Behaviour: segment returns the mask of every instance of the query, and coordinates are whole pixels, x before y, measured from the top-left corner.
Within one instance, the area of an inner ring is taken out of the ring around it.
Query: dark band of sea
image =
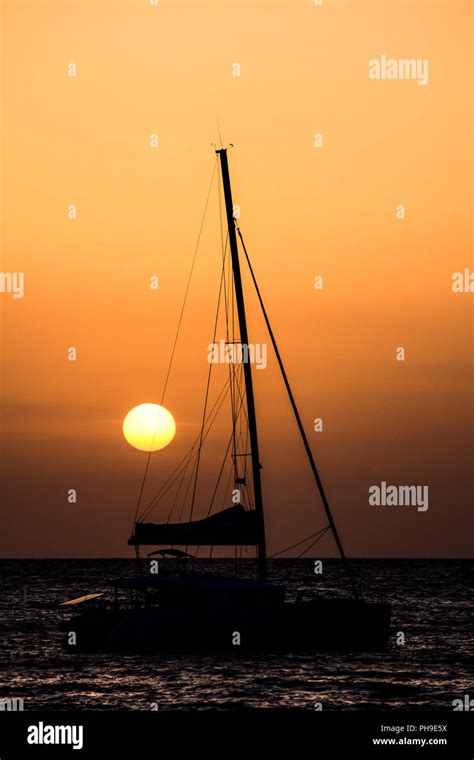
[[[366,599],[388,601],[393,605],[392,632],[388,651],[360,653],[316,653],[204,655],[72,653],[63,647],[64,634],[58,629],[62,616],[59,605],[68,599],[103,590],[109,580],[135,573],[133,559],[61,560],[1,560],[0,565],[2,592],[0,599],[0,699],[23,699],[25,710],[237,710],[268,707],[314,710],[318,702],[323,710],[453,710],[453,702],[474,691],[473,603],[474,562],[470,560],[428,560],[362,559],[350,561]],[[345,594],[343,569],[339,560],[323,560],[323,573],[315,576],[313,559],[284,560],[269,561],[270,579],[286,581],[289,597],[303,591]],[[197,560],[198,566],[224,574],[234,573],[234,560]],[[240,564],[243,576],[250,574],[255,564],[247,559]]]

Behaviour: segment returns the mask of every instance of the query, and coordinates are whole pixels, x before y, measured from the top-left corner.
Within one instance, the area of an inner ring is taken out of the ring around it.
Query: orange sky
[[[472,4],[467,2],[310,2],[165,2],[153,7],[146,0],[2,2],[2,271],[25,272],[25,298],[0,293],[2,324],[1,496],[4,513],[0,542],[1,556],[124,556],[146,456],[127,445],[120,430],[124,415],[137,403],[159,400],[213,165],[218,117],[224,142],[236,145],[229,153],[235,203],[241,205],[241,226],[347,552],[355,556],[472,556],[473,294],[451,292],[452,273],[474,265],[472,253]],[[267,370],[255,373],[269,547],[274,552],[325,525],[272,357]],[[150,496],[198,433],[219,274],[219,230],[216,192],[212,197],[166,402],[179,428],[174,442],[152,459]],[[367,487],[381,482],[430,485],[430,506],[426,513],[368,506]],[[429,59],[429,81],[371,81],[368,76],[368,60],[381,56]],[[248,304],[251,341],[267,340],[252,296]],[[324,433],[312,433],[313,418],[323,417]],[[67,504],[67,489],[77,488],[78,504]],[[67,347],[76,346],[79,360],[67,362]],[[314,291],[313,276],[324,276],[324,290]],[[406,348],[405,363],[394,360],[397,346]],[[67,219],[68,204],[77,204],[77,220]],[[314,133],[323,133],[324,148],[313,147]],[[150,133],[159,133],[159,148],[149,148]],[[406,205],[406,219],[395,218],[398,203]],[[159,276],[159,291],[148,289],[151,275]],[[77,77],[66,75],[70,62],[77,64]],[[332,555],[334,546],[327,539],[320,549]],[[241,63],[241,77],[232,76],[232,64]],[[202,492],[198,516],[208,510]]]

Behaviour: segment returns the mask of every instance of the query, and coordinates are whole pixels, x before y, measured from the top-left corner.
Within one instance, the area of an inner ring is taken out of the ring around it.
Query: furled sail
[[[204,545],[213,546],[224,545],[228,546],[239,545],[256,545],[258,541],[256,514],[254,510],[246,511],[242,506],[238,505],[219,512],[204,519],[188,522],[169,524],[143,523],[135,523],[134,533],[127,543],[131,545],[186,545],[193,546]]]

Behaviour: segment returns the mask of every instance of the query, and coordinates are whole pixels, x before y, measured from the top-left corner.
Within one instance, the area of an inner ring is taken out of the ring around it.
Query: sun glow
[[[161,449],[167,446],[175,436],[176,426],[173,416],[167,409],[157,404],[146,403],[134,407],[126,416],[123,423],[123,431],[125,438],[130,445],[142,451],[153,452]]]

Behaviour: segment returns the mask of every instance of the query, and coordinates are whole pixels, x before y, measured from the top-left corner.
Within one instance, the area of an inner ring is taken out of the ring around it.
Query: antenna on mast
[[[220,128],[219,121],[216,117],[217,128],[219,137],[219,144],[221,150],[223,146],[222,143],[222,138]]]

